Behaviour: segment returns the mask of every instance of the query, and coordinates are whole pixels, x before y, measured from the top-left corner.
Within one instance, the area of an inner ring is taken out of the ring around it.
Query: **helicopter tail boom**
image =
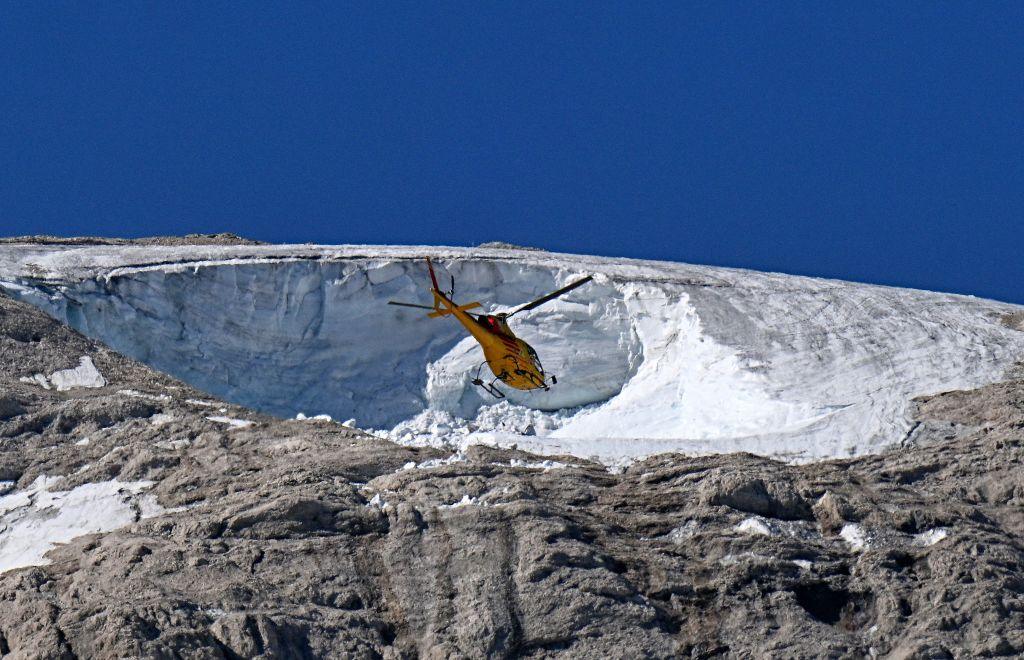
[[[428,256],[426,260],[428,267],[432,286],[431,291],[434,298],[434,311],[427,315],[431,318],[437,318],[477,308],[483,306],[478,302],[474,302],[462,305],[455,304],[448,296],[452,295],[454,291],[454,278],[452,281],[452,290],[446,295],[440,291],[436,275],[431,261]]]

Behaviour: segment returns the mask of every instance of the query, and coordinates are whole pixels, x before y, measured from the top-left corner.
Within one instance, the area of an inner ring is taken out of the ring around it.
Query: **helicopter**
[[[473,302],[461,305],[454,303],[454,277],[448,292],[441,292],[432,262],[428,256],[426,260],[429,272],[434,305],[430,306],[389,300],[388,304],[430,310],[429,319],[453,315],[482,347],[485,359],[479,366],[471,382],[495,398],[502,399],[506,396],[495,383],[500,382],[510,387],[523,391],[548,390],[557,383],[557,377],[546,373],[535,350],[523,340],[515,336],[507,321],[516,314],[538,307],[591,281],[594,276],[588,276],[508,312],[493,314],[482,314],[468,311],[482,306],[480,302]],[[495,376],[490,382],[485,382],[479,375],[485,363]]]

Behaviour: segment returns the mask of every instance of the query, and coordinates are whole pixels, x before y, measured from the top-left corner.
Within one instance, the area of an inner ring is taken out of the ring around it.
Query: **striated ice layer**
[[[402,443],[460,445],[489,443],[549,454],[570,454],[617,463],[653,453],[745,451],[797,460],[866,453],[903,439],[911,427],[906,414],[911,397],[999,381],[1024,349],[1024,335],[1001,321],[1021,307],[967,297],[731,269],[511,250],[366,246],[74,247],[0,245],[0,282],[7,290],[119,350],[223,398],[284,417],[325,414],[384,432]],[[513,329],[537,350],[547,371],[560,381],[550,392],[523,393],[504,387],[509,400],[497,403],[470,383],[484,357],[454,319],[427,320],[424,311],[386,305],[389,299],[429,303],[422,256],[430,255],[455,277],[458,302],[480,301],[491,311],[511,308],[589,273],[595,281],[556,301],[513,318]]]

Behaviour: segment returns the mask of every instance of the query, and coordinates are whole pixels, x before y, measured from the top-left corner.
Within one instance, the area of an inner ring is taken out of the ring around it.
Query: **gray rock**
[[[739,511],[757,514],[786,520],[805,519],[810,516],[811,509],[785,478],[774,478],[758,476],[728,469],[713,470],[702,482],[700,489],[702,501],[709,505],[724,505]]]
[[[17,398],[10,394],[2,394],[0,397],[0,421],[5,421],[25,413],[25,408]]]
[[[850,508],[843,498],[828,490],[813,506],[813,513],[823,533],[834,533],[839,531],[851,518]]]
[[[921,428],[907,445],[876,456],[792,466],[745,454],[700,457],[656,456],[615,475],[585,460],[566,460],[580,466],[548,471],[508,466],[524,452],[472,447],[464,461],[429,469],[400,469],[406,464],[446,456],[438,450],[398,446],[337,424],[279,420],[225,403],[225,415],[255,422],[237,430],[207,419],[210,410],[187,400],[210,397],[93,343],[28,306],[0,297],[0,478],[23,488],[41,474],[63,477],[60,488],[113,479],[155,482],[150,492],[165,511],[108,533],[83,536],[48,552],[49,565],[0,572],[0,653],[17,658],[142,658],[682,657],[885,657],[906,658],[1008,656],[1024,654],[1024,464],[1023,383],[1017,381],[922,399],[917,407]],[[88,354],[108,381],[106,387],[57,392],[17,380],[19,376],[71,366]],[[737,526],[753,516],[761,527]]]

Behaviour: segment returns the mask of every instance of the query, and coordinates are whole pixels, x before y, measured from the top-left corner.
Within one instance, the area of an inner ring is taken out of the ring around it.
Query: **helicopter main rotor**
[[[518,307],[510,312],[502,312],[493,315],[504,320],[524,311],[532,310],[573,290],[593,280],[593,276],[586,276],[559,289]],[[431,306],[389,300],[388,304],[392,305],[423,309],[434,310]],[[451,286],[447,294],[450,298],[454,292],[455,286],[454,276],[451,280]],[[434,289],[438,289],[437,281],[432,270],[431,272],[432,282]],[[476,318],[484,315],[478,313],[466,312]]]
[[[498,314],[502,318],[509,318],[521,312],[530,310],[540,306],[573,290],[591,281],[594,276],[588,276],[519,307],[510,312]]]

